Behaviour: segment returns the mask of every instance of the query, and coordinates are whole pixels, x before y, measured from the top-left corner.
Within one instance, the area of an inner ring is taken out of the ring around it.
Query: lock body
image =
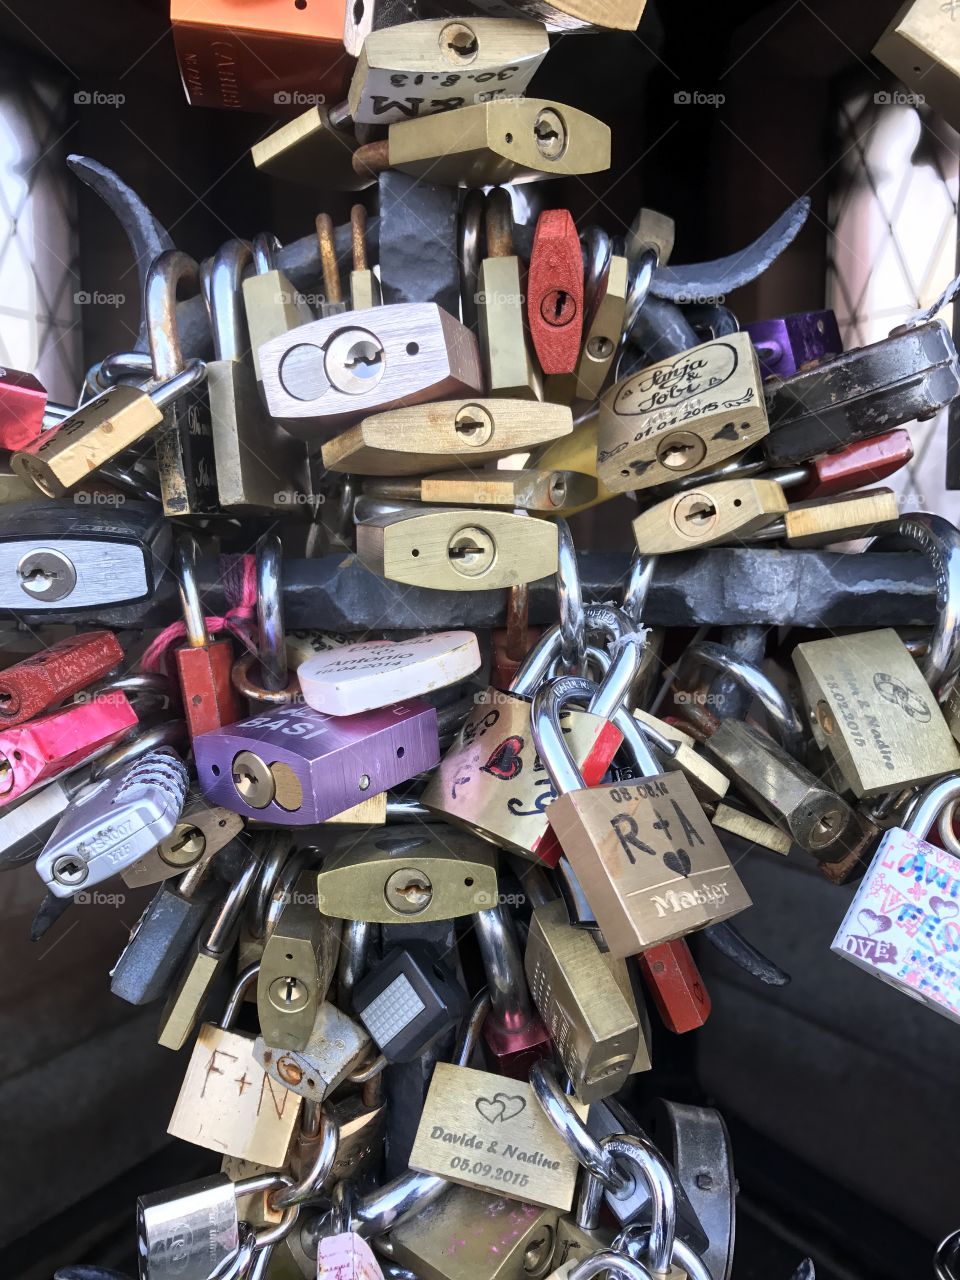
[[[623,326],[628,288],[628,259],[619,255],[612,254],[602,295],[591,317],[584,317],[583,343],[573,372],[550,375],[545,381],[545,398],[558,403],[571,403],[577,400],[592,400],[599,396],[616,354]],[[594,451],[593,473],[596,471],[596,456]],[[593,422],[594,436],[597,428]]]
[[[529,859],[554,867],[563,853],[550,826],[547,815],[556,793],[536,750],[530,729],[530,704],[522,699],[490,688],[477,696],[477,702],[423,793],[421,802],[435,814]],[[582,711],[568,710],[561,713],[562,731],[589,787],[601,782],[621,743],[621,733],[609,721]]]
[[[655,555],[736,541],[767,525],[787,511],[787,500],[779,484],[760,478],[717,482],[689,489],[650,508],[631,522],[637,546],[642,555]]]
[[[304,1050],[310,1038],[322,1003],[326,998],[334,976],[340,945],[340,921],[325,918],[318,909],[315,875],[304,871],[295,883],[291,897],[282,908],[278,919],[264,946],[257,983],[257,1004],[261,1033],[267,1045],[278,1050]]]
[[[0,448],[13,451],[23,448],[38,438],[43,430],[43,419],[47,398],[46,390],[33,374],[6,367],[0,369]]]
[[[960,756],[935,698],[895,630],[887,629],[800,644],[793,653],[814,739],[835,760],[847,784],[858,798],[867,798],[931,780],[960,768]]]
[[[277,1083],[311,1101],[322,1102],[366,1058],[370,1057],[371,1045],[370,1036],[356,1021],[340,1011],[335,1005],[323,1001],[319,1006],[307,1039],[301,1049],[277,1048],[262,1035],[256,1040],[254,1051],[258,1062]]]
[[[584,286],[582,257],[578,233],[568,210],[543,210],[537,220],[528,273],[526,306],[529,330],[541,369],[548,375],[570,374],[575,370],[579,356],[583,324]]]
[[[290,433],[304,440],[318,439],[317,427],[336,427],[400,404],[480,392],[484,386],[475,337],[460,322],[434,304],[411,304],[378,306],[346,315],[334,315],[305,324],[263,344],[258,352],[264,391],[269,415],[282,421]]]
[[[211,1269],[231,1255],[238,1246],[238,1207],[232,1181],[222,1174],[215,1174],[179,1187],[174,1198],[167,1191],[140,1196],[137,1201],[137,1229],[141,1274],[150,1280],[207,1280]]]
[[[137,923],[127,944],[110,973],[110,989],[112,994],[132,1005],[146,1005],[164,996],[172,986],[180,967],[208,917],[217,887],[207,880],[188,897],[164,882]]]
[[[828,356],[836,356],[844,349],[835,314],[831,309],[814,312],[803,312],[776,319],[754,322],[744,326],[756,349],[763,377],[790,377],[804,366]]]
[[[353,1002],[358,1017],[381,1052],[392,1063],[410,1062],[421,1057],[427,1047],[459,1022],[467,1006],[467,997],[450,963],[437,947],[411,941],[404,949],[394,948],[354,987]]]
[[[331,717],[302,706],[282,707],[194,739],[199,783],[207,799],[248,817],[278,825],[308,826],[335,816],[371,794],[377,794],[438,763],[439,756],[435,708],[415,699],[407,703],[346,717]]]
[[[705,1023],[711,1011],[711,1001],[687,942],[681,938],[646,948],[638,957],[638,966],[649,993],[665,1026],[675,1034],[683,1034],[697,1029]]]
[[[11,727],[28,720],[83,689],[108,673],[123,660],[123,650],[112,631],[94,631],[66,638],[37,654],[11,666],[0,672],[0,725]]]
[[[603,395],[600,407],[597,476],[613,492],[624,492],[659,485],[716,465],[765,437],[769,429],[756,354],[747,334],[739,333],[694,347],[619,381]]]
[[[241,701],[232,684],[233,649],[229,639],[208,641],[198,646],[182,646],[174,652],[181,687],[184,713],[191,738],[196,738],[223,725],[235,723],[242,715]]]
[[[665,757],[663,762],[666,772],[678,770],[684,774],[690,784],[694,794],[702,804],[715,803],[726,795],[730,786],[730,779],[708,759],[697,751],[694,740],[682,728],[659,719],[644,710],[636,709],[631,713],[640,724],[650,726],[677,746],[676,755]],[[631,766],[618,772],[617,780],[622,781],[637,774],[636,769]]]
[[[960,45],[955,32],[955,11],[951,8],[944,8],[941,0],[914,0],[902,6],[872,50],[873,54],[906,85],[920,95],[921,99],[955,128],[960,127],[960,93],[957,86],[960,73]]]
[[[256,168],[272,177],[303,186],[321,186],[325,189],[355,191],[370,186],[374,179],[370,174],[358,174],[350,162],[358,144],[352,131],[339,129],[331,123],[328,111],[322,106],[314,105],[268,134],[251,148],[251,157]]]
[[[322,459],[327,468],[353,474],[395,477],[461,469],[469,476],[474,468],[516,452],[524,452],[571,435],[573,418],[568,407],[518,399],[482,399],[474,400],[452,400],[429,403],[421,407],[401,408],[370,416],[322,446]]]
[[[243,820],[239,815],[219,806],[209,805],[192,787],[187,795],[182,813],[170,836],[160,841],[154,850],[121,872],[124,883],[131,889],[160,883],[202,863],[208,862],[243,830]]]
[[[890,489],[877,489],[833,496],[827,499],[816,499],[791,505],[784,515],[784,531],[787,544],[792,547],[815,547],[852,539],[874,536],[896,527],[900,517],[899,505],[895,494]]]

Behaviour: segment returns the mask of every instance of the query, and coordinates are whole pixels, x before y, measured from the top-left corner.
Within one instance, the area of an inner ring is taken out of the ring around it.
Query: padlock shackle
[[[895,535],[912,543],[932,561],[937,599],[937,618],[926,655],[920,665],[921,672],[940,702],[944,698],[960,666],[960,531],[949,521],[937,514],[912,512],[902,515]]]
[[[281,577],[282,559],[282,544],[276,533],[265,533],[256,543],[256,579],[258,632],[259,636],[258,649],[260,665],[260,680],[267,691],[282,691],[288,683],[285,643]]]
[[[430,1204],[452,1185],[447,1179],[438,1176],[407,1171],[386,1184],[355,1200],[348,1229],[366,1239],[379,1235],[404,1222]]]
[[[716,1277],[696,1250],[678,1235],[674,1240],[672,1259],[672,1264],[686,1274],[687,1280],[716,1280]],[[631,1258],[635,1251],[645,1256],[649,1250],[650,1228],[640,1224],[629,1224],[614,1238],[612,1248],[626,1250]],[[793,1280],[798,1280],[799,1272],[794,1275]]]
[[[176,574],[187,634],[187,645],[192,648],[203,648],[209,645],[210,641],[199,593],[196,568],[199,552],[198,542],[191,533],[182,533],[176,540],[174,551]]]
[[[608,1190],[620,1194],[628,1188],[629,1182],[618,1168],[612,1154],[606,1152],[599,1142],[590,1132],[560,1085],[558,1067],[552,1062],[538,1060],[531,1068],[529,1082],[546,1117],[580,1164],[590,1175],[595,1176]]]
[[[648,741],[648,737],[669,756],[677,755],[678,747],[662,735],[651,730],[649,726],[637,720],[625,707],[620,707],[611,719],[613,723],[622,733],[623,743],[643,777],[651,777],[662,773],[660,763],[652,753]]]
[[[542,632],[540,638],[529,652],[509,684],[508,691],[518,697],[530,698],[548,676],[561,652],[561,638],[559,624],[554,624]]]
[[[499,1030],[509,1033],[519,1032],[527,1028],[534,1019],[518,942],[512,921],[502,905],[474,914],[473,920],[490,998],[490,1020],[496,1023]]]
[[[561,662],[564,674],[577,674],[581,672],[586,644],[586,623],[576,550],[567,520],[561,517],[555,520],[558,537],[558,564],[555,580],[556,584],[561,643]]]
[[[171,249],[160,253],[148,268],[144,285],[144,306],[149,344],[154,376],[158,380],[170,379],[185,369],[185,362],[177,324],[177,297],[181,291],[186,297],[200,294],[200,276],[197,261],[181,250]]]
[[[182,370],[166,379],[163,384],[149,391],[149,397],[159,409],[164,410],[186,393],[200,386],[206,380],[206,365],[200,359],[190,359]]]
[[[263,834],[258,850],[262,858],[255,886],[252,890],[246,920],[247,926],[253,938],[263,941],[268,935],[268,920],[270,933],[278,918],[280,907],[271,918],[270,911],[278,880],[292,851],[292,834],[280,831]],[[289,882],[283,887],[289,890]]]
[[[275,1191],[268,1197],[270,1208],[283,1209],[297,1208],[317,1194],[333,1170],[340,1141],[339,1125],[326,1110],[321,1107],[320,1141],[312,1162],[304,1171],[299,1181]]]
[[[477,1046],[482,1029],[491,1007],[491,999],[488,991],[481,991],[473,1000],[469,1013],[460,1031],[451,1060],[454,1065],[467,1067]]]
[[[641,1262],[610,1249],[604,1249],[585,1258],[574,1266],[568,1274],[567,1280],[589,1280],[604,1273],[625,1280],[653,1280],[651,1273]]]
[[[229,889],[207,934],[204,945],[206,951],[216,957],[225,954],[233,940],[234,931],[261,864],[259,855],[251,848],[248,855],[248,860]]]
[[[143,352],[116,352],[108,355],[97,365],[93,366],[88,377],[99,391],[106,390],[115,385],[123,378],[135,375],[136,381],[141,383],[150,380],[154,375],[154,367],[150,354]]]
[[[950,802],[960,798],[960,775],[953,775],[933,782],[926,787],[910,802],[905,811],[903,821],[903,829],[912,835],[924,839],[937,820],[941,812]]]
[[[593,224],[582,231],[580,238],[584,264],[583,333],[588,333],[600,302],[605,294],[613,246],[610,236],[603,228]]]
[[[373,938],[373,925],[370,921],[344,921],[342,933],[337,972],[338,998],[341,1005],[347,1009],[351,1006],[354,987],[366,970],[369,953]]]
[[[558,796],[585,789],[583,778],[566,744],[560,724],[560,713],[566,703],[578,699],[590,701],[596,691],[596,686],[585,678],[574,676],[563,676],[540,685],[533,699],[531,710],[531,729],[534,743]]]
[[[725,646],[711,642],[703,641],[689,647],[681,659],[680,667],[706,665],[727,673],[760,701],[771,722],[784,749],[797,759],[802,757],[805,745],[803,724],[797,711],[759,666],[747,660]]]
[[[621,332],[619,336],[618,351],[613,363],[612,385],[620,380],[620,368],[632,333],[637,324],[642,309],[649,295],[658,261],[658,253],[652,249],[645,249],[635,261],[630,263],[628,271],[628,289]]]
[[[213,257],[209,275],[208,303],[215,356],[216,360],[241,360],[250,348],[241,288],[244,273],[252,261],[252,252],[249,244],[238,239],[232,239],[222,244]]]
[[[658,557],[651,555],[641,555],[638,551],[632,558],[626,583],[624,589],[621,609],[634,624],[640,624],[648,595],[652,584]]]
[[[110,777],[134,760],[156,748],[181,745],[186,740],[186,725],[184,720],[172,720],[150,726],[135,736],[125,740],[95,761],[89,770],[88,781],[95,782]]]
[[[257,980],[261,967],[259,960],[249,966],[238,975],[218,1027],[229,1030],[238,1016],[243,1004],[245,995],[248,990]]]
[[[255,234],[251,243],[251,250],[253,266],[255,274],[262,275],[277,270],[276,257],[282,247],[279,239],[274,233],[263,231]]]
[[[650,634],[649,628],[642,628],[619,638],[616,642],[609,667],[588,706],[588,712],[610,720],[620,708],[624,706],[639,673],[643,656]]]
[[[482,251],[481,246],[485,200],[482,190],[473,187],[466,193],[460,210],[458,226],[458,240],[460,273],[460,299],[464,325],[475,332],[478,323],[477,298]]]
[[[501,258],[513,256],[514,252],[513,236],[514,230],[514,221],[510,194],[508,188],[497,186],[487,193],[484,210],[484,230],[486,253],[486,258]]]

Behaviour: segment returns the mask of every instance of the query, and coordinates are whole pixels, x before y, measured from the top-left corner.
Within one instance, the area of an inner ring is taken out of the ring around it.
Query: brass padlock
[[[547,1274],[554,1253],[558,1215],[555,1209],[543,1209],[467,1187],[453,1187],[441,1199],[401,1223],[390,1232],[393,1260],[414,1272],[422,1280],[537,1280]]]
[[[283,422],[290,433],[308,441],[317,438],[317,426],[339,426],[392,406],[480,392],[484,384],[476,338],[459,322],[436,305],[411,303],[380,306],[312,321],[262,344],[259,355],[266,403],[270,414]]]
[[[555,374],[545,378],[545,398],[563,404],[577,400],[593,402],[599,395],[616,355],[623,325],[628,291],[628,261],[626,257],[614,254],[610,258],[604,291],[584,332],[581,352],[575,371],[571,374]]]
[[[588,1104],[619,1091],[634,1068],[642,1041],[637,1006],[631,1007],[617,979],[590,933],[570,924],[564,902],[557,900],[536,908],[531,918],[524,966],[533,999],[580,1102]]]
[[[397,477],[464,468],[471,475],[473,468],[514,453],[520,453],[570,437],[573,427],[569,407],[512,399],[482,399],[473,401],[449,400],[396,409],[368,417],[322,445],[321,454],[325,468],[352,474]],[[570,467],[577,472],[584,467]]]
[[[239,815],[219,806],[211,805],[196,791],[190,791],[182,813],[170,837],[160,842],[152,852],[123,871],[120,876],[129,888],[149,886],[181,874],[187,869],[205,864],[240,833],[245,823]]]
[[[848,785],[857,797],[870,797],[924,783],[960,769],[960,754],[935,697],[894,629],[884,629],[799,644],[792,654],[809,715],[811,729],[818,746],[829,753],[839,767]]]
[[[465,505],[483,507],[502,507],[558,515],[583,508],[596,495],[596,482],[592,477],[573,472],[550,471],[541,469],[509,470],[490,467],[464,474],[457,472],[443,472],[430,476],[377,481],[363,485],[365,494],[403,501],[418,501],[440,505]]]
[[[766,526],[756,535],[757,539],[783,538],[789,546],[798,548],[824,546],[837,542],[874,536],[883,532],[895,530],[900,518],[897,498],[891,489],[880,488],[797,503],[787,508],[782,519]],[[781,475],[777,482],[784,482]]]
[[[665,757],[663,764],[667,771],[677,769],[686,776],[696,797],[704,804],[715,803],[728,794],[730,779],[710,761],[696,750],[695,740],[681,728],[663,721],[643,710],[635,709],[632,713],[642,726],[656,731],[677,747],[676,753]]]
[[[264,947],[257,984],[257,1002],[261,1033],[267,1045],[277,1050],[301,1050],[305,1048],[334,977],[339,952],[341,921],[321,913],[317,897],[315,872],[303,871],[297,880]]]
[[[782,487],[775,482],[761,479],[738,479],[717,482],[690,489],[658,503],[635,518],[632,526],[638,550],[646,556],[683,551],[740,540],[769,524],[788,509]]]
[[[737,333],[700,345],[648,367],[616,383],[601,398],[598,437],[598,478],[613,492],[625,492],[663,484],[706,469],[742,451],[768,434],[769,428],[757,355],[748,333]]]
[[[533,737],[558,794],[549,809],[549,821],[582,884],[589,886],[589,901],[612,956],[626,957],[655,944],[676,938],[715,921],[725,919],[750,905],[750,899],[688,783],[681,774],[663,774],[649,752],[637,722],[627,715],[617,720],[642,776],[628,783],[585,788],[559,730],[558,712],[567,699],[592,698],[596,688],[584,679],[562,677],[539,688],[532,708]]]
[[[299,1115],[301,1099],[269,1078],[254,1058],[254,1037],[230,1030],[240,1010],[245,989],[256,980],[258,966],[254,965],[239,977],[221,1022],[202,1026],[167,1130],[171,1135],[222,1154],[236,1156],[274,1169],[285,1167]]]
[[[513,219],[510,196],[507,188],[499,187],[486,196],[484,220],[486,253],[480,267],[476,300],[481,354],[491,396],[543,400],[542,374],[532,356],[524,309],[525,287],[520,258],[513,252]]]
[[[951,0],[908,0],[899,10],[872,50],[874,56],[894,73],[916,95],[919,102],[926,104],[955,128],[960,128],[960,28],[957,23],[957,9]],[[886,101],[897,102],[896,96],[887,94]],[[878,94],[876,101],[884,102],[883,96]]]
[[[530,463],[540,469],[567,470],[597,478],[597,495],[582,507],[569,509],[566,514],[571,515],[577,512],[619,496],[607,487],[598,473],[597,456],[598,420],[595,416],[579,424],[569,433],[555,442],[549,444],[533,455]]]
[[[242,279],[242,295],[256,380],[262,394],[262,380],[258,350],[267,341],[313,319],[313,314],[306,301],[276,264],[276,256],[281,244],[275,235],[263,232],[254,236],[251,247],[254,273]]]
[[[357,173],[352,164],[352,157],[358,145],[354,132],[349,127],[349,110],[345,102],[341,107],[330,109],[315,105],[270,133],[251,148],[251,157],[256,168],[272,177],[304,185],[336,190],[355,191],[369,186],[376,179],[368,173]]]
[[[356,529],[358,559],[371,571],[394,581],[441,590],[470,591],[499,589],[549,576],[557,571],[557,528],[552,522],[500,511],[425,508],[421,511],[403,510],[362,519]]]
[[[568,105],[532,98],[469,105],[435,115],[390,125],[386,141],[367,144],[354,153],[353,162],[356,172],[376,173],[389,167],[431,183],[455,186],[482,187],[605,171],[610,165],[610,128],[599,120]]]
[[[363,43],[347,96],[351,116],[356,124],[387,124],[506,96],[520,98],[550,47],[546,29],[538,23],[508,18],[473,17],[425,19],[370,31]]]
[[[758,845],[785,856],[789,853],[793,843],[792,837],[780,828],[732,805],[721,803],[716,808],[711,819],[713,825],[719,829],[730,833],[752,845]]]
[[[457,835],[451,848],[452,831],[444,827],[400,824],[359,839],[351,836],[325,856],[322,869],[313,876],[318,910],[328,917],[391,924],[449,920],[495,907],[498,900],[496,852],[478,839]]]

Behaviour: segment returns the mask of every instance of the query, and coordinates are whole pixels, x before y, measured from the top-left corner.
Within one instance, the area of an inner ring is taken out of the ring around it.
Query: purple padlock
[[[835,313],[831,310],[797,313],[781,318],[755,322],[744,326],[756,349],[763,377],[790,377],[809,362],[840,354],[843,348]]]
[[[273,826],[307,826],[319,823],[440,763],[436,708],[421,699],[414,700],[350,716],[330,716],[305,705],[276,708],[196,737],[193,743],[199,784],[208,801]]]

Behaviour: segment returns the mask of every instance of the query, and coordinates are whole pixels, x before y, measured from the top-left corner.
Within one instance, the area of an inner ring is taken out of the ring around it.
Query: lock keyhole
[[[563,154],[566,146],[567,136],[565,125],[557,112],[550,108],[540,111],[534,123],[533,130],[537,148],[543,158],[550,160],[559,159]]]
[[[365,340],[360,340],[353,344],[344,361],[344,367],[352,371],[355,376],[363,378],[373,378],[379,376],[378,366],[382,363],[382,351],[372,342]]]
[[[554,327],[564,327],[574,319],[577,313],[577,305],[575,299],[566,289],[556,289],[547,293],[542,300],[540,310],[541,316],[545,322]]]
[[[60,856],[55,862],[52,869],[53,878],[60,884],[67,886],[76,886],[82,884],[88,876],[88,868],[85,862],[71,854]]]
[[[464,23],[454,22],[444,27],[440,32],[439,43],[443,55],[451,62],[461,65],[468,64],[475,60],[479,51],[479,45],[475,32]]]
[[[660,443],[657,450],[657,460],[665,467],[673,471],[685,471],[700,464],[706,456],[706,444],[700,437],[690,432],[678,432],[671,435]]]
[[[266,808],[273,800],[276,793],[276,784],[273,772],[268,764],[253,752],[243,751],[236,756],[232,764],[232,779],[238,795],[250,806],[256,808]]]
[[[433,899],[433,886],[428,876],[418,868],[400,868],[391,874],[385,883],[384,892],[387,903],[395,910],[406,915],[414,915],[424,910]]]
[[[449,563],[456,571],[464,576],[471,577],[477,576],[489,570],[496,560],[496,545],[491,535],[485,530],[478,527],[467,527],[454,534],[449,541],[447,551]]]
[[[493,434],[494,427],[492,418],[488,411],[479,405],[469,405],[461,408],[457,413],[454,424],[454,429],[457,435],[467,443],[473,446],[482,446],[489,442]]]
[[[674,524],[680,533],[693,537],[699,537],[714,528],[719,518],[716,506],[710,498],[701,493],[688,493],[679,498],[674,509]]]
[[[271,1004],[280,1012],[297,1012],[307,1004],[309,995],[306,984],[300,979],[293,975],[284,975],[274,980],[268,989],[268,993]]]

